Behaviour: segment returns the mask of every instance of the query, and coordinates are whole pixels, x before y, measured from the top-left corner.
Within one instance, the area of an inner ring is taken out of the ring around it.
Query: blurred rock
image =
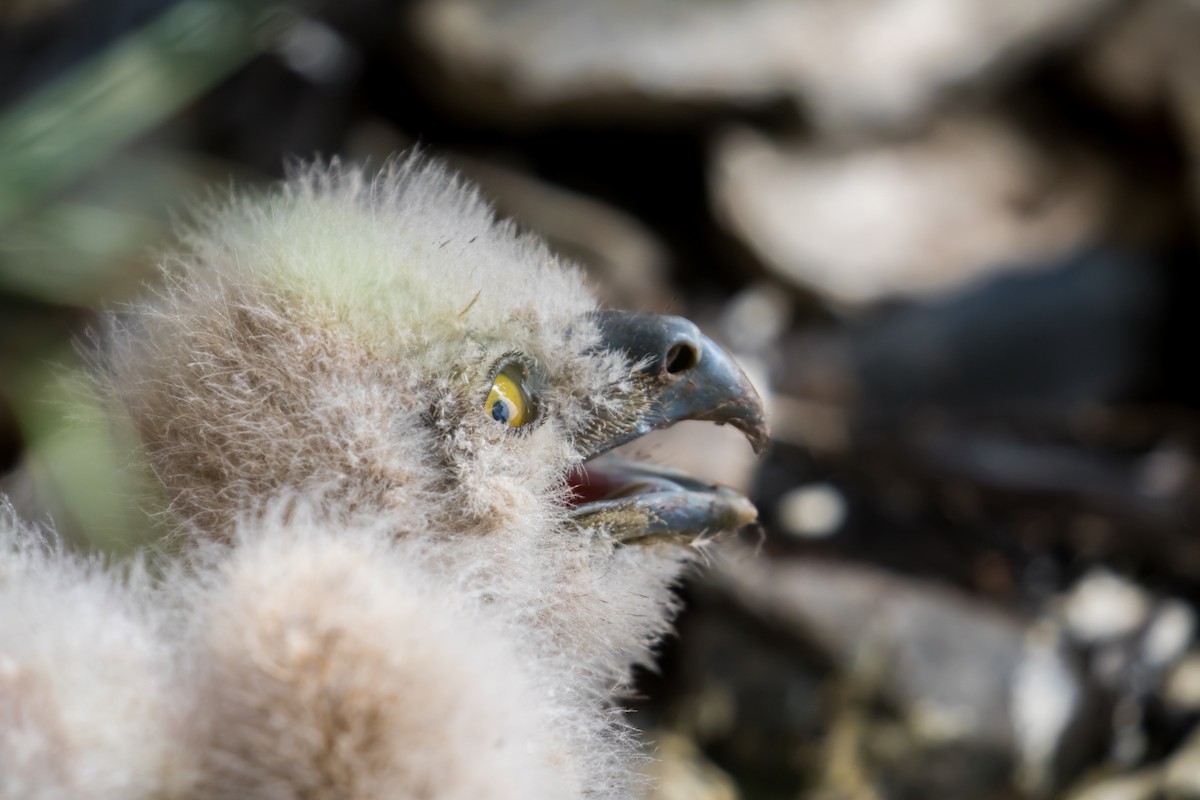
[[[1162,783],[1163,796],[1172,800],[1187,798],[1194,798],[1200,796],[1200,730],[1194,730],[1184,742],[1166,762]]]
[[[720,138],[713,155],[711,190],[718,217],[778,276],[840,304],[860,305],[894,295],[913,296],[945,291],[1002,271],[1059,259],[1098,233],[1108,204],[1108,177],[1095,163],[1050,152],[1005,122],[985,117],[946,119],[920,137],[846,147],[774,141],[749,130],[738,130]]]
[[[1183,600],[1161,597],[1130,579],[1098,566],[1085,574],[1066,592],[1047,606],[1049,613],[1041,624],[1059,627],[1081,645],[1085,654],[1090,685],[1106,698],[1109,735],[1107,751],[1110,766],[1128,769],[1142,764],[1153,754],[1157,738],[1160,749],[1164,733],[1195,705],[1200,680],[1185,655],[1195,636],[1195,611]],[[1109,788],[1133,790],[1133,785],[1118,781]]]
[[[835,686],[850,687],[853,695],[834,705],[837,714],[858,714],[854,763],[866,780],[886,788],[884,796],[1006,797],[1016,788],[1042,795],[1078,767],[1081,755],[1104,731],[1089,723],[1093,701],[1076,666],[1052,626],[1032,626],[956,591],[850,564],[738,558],[722,566],[720,576],[730,594],[757,619],[785,629],[834,664]],[[845,718],[834,716],[826,747],[833,747]]]
[[[792,322],[793,310],[791,301],[781,286],[767,282],[759,282],[750,285],[733,296],[723,309],[719,322],[722,338],[733,351],[740,353],[763,354],[773,350]]]
[[[848,128],[909,122],[923,115],[947,93],[1013,71],[1015,66],[1071,37],[1112,4],[1111,0],[1026,0],[997,3],[986,0],[842,0],[833,3],[769,0],[733,3],[672,0],[633,3],[628,0],[422,0],[412,12],[417,44],[429,53],[445,81],[442,90],[476,113],[487,107],[507,121],[554,113],[588,117],[661,112],[667,107],[702,103],[755,104],[788,97],[800,99],[825,128]]]
[[[1018,755],[1017,764],[1017,782],[1022,788],[1034,795],[1044,794],[1055,784],[1057,759],[1062,741],[1081,709],[1082,694],[1079,677],[1065,662],[1057,631],[1052,626],[1041,624],[1031,627],[1025,641],[1024,656],[1016,666],[1012,687],[1010,709]]]
[[[914,734],[928,743],[970,742],[1012,752],[1016,742],[1011,699],[1019,672],[1029,658],[1037,659],[1036,672],[1053,675],[1059,701],[1066,705],[1057,723],[1060,735],[1079,711],[1077,673],[1052,644],[1031,646],[1025,626],[1017,620],[954,591],[851,565],[758,559],[735,559],[723,564],[721,574],[734,596],[753,612],[792,629],[798,637],[815,645],[847,674],[857,674],[877,683],[879,692],[897,705]]]
[[[776,440],[803,448],[807,451],[818,453],[837,454],[844,453],[850,445],[850,411],[844,406],[835,402],[802,399],[778,394],[774,399],[774,412],[771,422],[772,437]]]
[[[1143,661],[1153,668],[1159,668],[1171,665],[1182,657],[1185,651],[1192,643],[1195,637],[1197,620],[1195,611],[1184,602],[1176,599],[1169,599],[1162,602],[1156,611],[1145,632],[1141,645],[1141,656]]]
[[[1164,306],[1164,288],[1149,259],[1117,249],[1096,248],[1034,266],[1026,272],[1000,275],[951,295],[900,308],[851,330],[848,346],[856,362],[854,369],[867,416],[876,418],[920,408],[1003,415],[1014,421],[1023,416],[1067,420],[1087,409],[1113,403],[1136,381],[1142,360],[1155,341],[1157,316]]]
[[[1114,16],[1085,51],[1082,59],[1084,74],[1101,94],[1127,112],[1144,116],[1166,112],[1191,159],[1191,189],[1194,212],[1200,216],[1200,44],[1200,5],[1192,0],[1142,0],[1128,5],[1122,13]]]
[[[1200,6],[1192,0],[1140,0],[1126,4],[1121,13],[1113,15],[1082,52],[1083,71],[1093,86],[1108,98],[1129,111],[1145,112],[1156,106],[1171,106],[1183,99],[1187,91],[1186,83],[1197,78],[1195,72],[1200,65],[1196,44],[1200,31]]]
[[[818,654],[748,613],[712,580],[699,579],[685,587],[689,603],[678,620],[679,635],[665,642],[660,674],[646,675],[651,695],[659,698],[657,726],[687,736],[736,780],[746,798],[797,798],[801,786],[821,769],[826,756],[825,739],[830,729],[829,666]]]
[[[1066,794],[1065,800],[1150,800],[1158,795],[1161,785],[1161,776],[1157,770],[1149,769],[1127,774],[1090,780]]]
[[[275,52],[284,65],[313,84],[347,84],[361,68],[360,58],[353,45],[333,27],[316,18],[300,17],[281,35],[275,46]]]
[[[1200,713],[1200,652],[1193,651],[1178,662],[1171,670],[1166,679],[1163,694],[1164,701],[1171,710],[1182,713]]]
[[[1090,672],[1096,682],[1112,692],[1120,699],[1140,704],[1153,692],[1161,692],[1169,698],[1174,683],[1178,698],[1168,704],[1186,705],[1191,689],[1187,674],[1167,671],[1184,657],[1193,642],[1196,631],[1196,613],[1190,605],[1180,599],[1158,597],[1139,584],[1104,567],[1096,567],[1084,574],[1072,587],[1049,606],[1051,617],[1076,642],[1090,650]]]
[[[596,199],[555,186],[513,169],[490,162],[458,155],[451,162],[483,190],[502,216],[515,218],[521,225],[545,237],[554,250],[584,267],[602,302],[611,307],[663,311],[673,294],[667,280],[668,252],[652,231],[633,217]]]
[[[779,526],[787,533],[800,538],[824,538],[835,534],[844,523],[848,512],[845,498],[836,487],[825,483],[817,483],[797,487],[791,490],[780,499],[776,513]]]
[[[927,457],[960,475],[1012,488],[1038,483],[1086,489],[1101,472],[1135,503],[1174,503],[1191,491],[1191,457],[1168,448],[1154,449],[1144,458],[1121,463],[1057,443],[1043,449],[1014,435],[1009,442],[997,427],[975,431],[981,420],[1004,419],[1006,430],[1027,420],[1071,430],[1087,415],[1095,420],[1088,428],[1105,430],[1123,425],[1096,412],[1112,403],[1138,379],[1141,364],[1155,343],[1166,292],[1152,262],[1117,250],[1096,249],[1016,274],[1000,275],[947,296],[892,306],[837,328],[793,333],[784,341],[774,376],[777,412],[776,433],[783,439],[834,453],[855,441],[878,440],[893,448],[908,439]],[[1028,469],[1045,459],[1046,468]]]
[[[1062,613],[1068,629],[1081,642],[1094,643],[1128,636],[1143,626],[1149,617],[1151,598],[1141,587],[1105,569],[1095,569],[1086,574],[1072,589],[1064,599]]]

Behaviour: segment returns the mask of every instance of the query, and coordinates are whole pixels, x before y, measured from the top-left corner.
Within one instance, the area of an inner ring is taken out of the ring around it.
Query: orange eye
[[[531,421],[533,408],[524,388],[522,375],[515,368],[506,368],[496,375],[485,404],[485,412],[494,420],[514,428],[520,427]]]

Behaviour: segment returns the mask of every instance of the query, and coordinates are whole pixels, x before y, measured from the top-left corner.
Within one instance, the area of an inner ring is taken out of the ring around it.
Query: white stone
[[[1050,152],[1005,121],[987,117],[945,119],[917,137],[837,147],[805,141],[777,141],[747,129],[734,130],[718,140],[712,158],[710,189],[719,219],[777,276],[849,308],[894,296],[922,296],[956,289],[1007,269],[1055,261],[1078,247],[1097,233],[1109,196],[1105,171],[1094,163],[1064,159]]]
[[[778,521],[785,531],[794,536],[802,538],[824,538],[836,534],[845,522],[847,511],[846,502],[838,489],[830,484],[816,483],[795,488],[786,493],[778,503]]]
[[[1190,606],[1179,600],[1168,600],[1163,602],[1155,614],[1145,635],[1142,644],[1143,655],[1149,665],[1159,667],[1167,665],[1181,657],[1194,638],[1196,626],[1196,615]]]
[[[1108,570],[1097,568],[1087,573],[1073,588],[1064,600],[1063,615],[1069,631],[1079,640],[1090,643],[1105,641],[1133,633],[1149,616],[1151,604],[1150,596],[1140,587]]]

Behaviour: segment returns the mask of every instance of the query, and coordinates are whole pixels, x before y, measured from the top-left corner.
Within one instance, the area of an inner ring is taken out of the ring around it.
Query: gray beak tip
[[[762,401],[746,375],[726,351],[702,333],[689,320],[668,315],[614,311],[606,311],[596,314],[605,348],[626,352],[633,362],[641,365],[639,372],[652,396],[653,408],[647,420],[650,428],[661,428],[682,420],[702,420],[732,425],[746,436],[756,454],[763,453],[769,438]]]

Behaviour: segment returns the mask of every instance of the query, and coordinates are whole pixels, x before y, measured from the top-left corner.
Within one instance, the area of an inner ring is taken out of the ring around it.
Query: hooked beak
[[[702,420],[731,425],[745,434],[756,454],[762,452],[769,438],[762,403],[753,385],[729,355],[688,320],[673,316],[606,310],[593,316],[601,332],[601,349],[623,353],[632,365],[629,392],[621,404],[621,412],[604,418],[577,441],[587,461],[568,476],[577,500],[570,515],[583,526],[602,527],[618,541],[686,540],[696,545],[722,533],[754,522],[758,515],[750,501],[731,489],[705,483],[676,470],[640,464],[602,453],[650,432],[684,420]]]

